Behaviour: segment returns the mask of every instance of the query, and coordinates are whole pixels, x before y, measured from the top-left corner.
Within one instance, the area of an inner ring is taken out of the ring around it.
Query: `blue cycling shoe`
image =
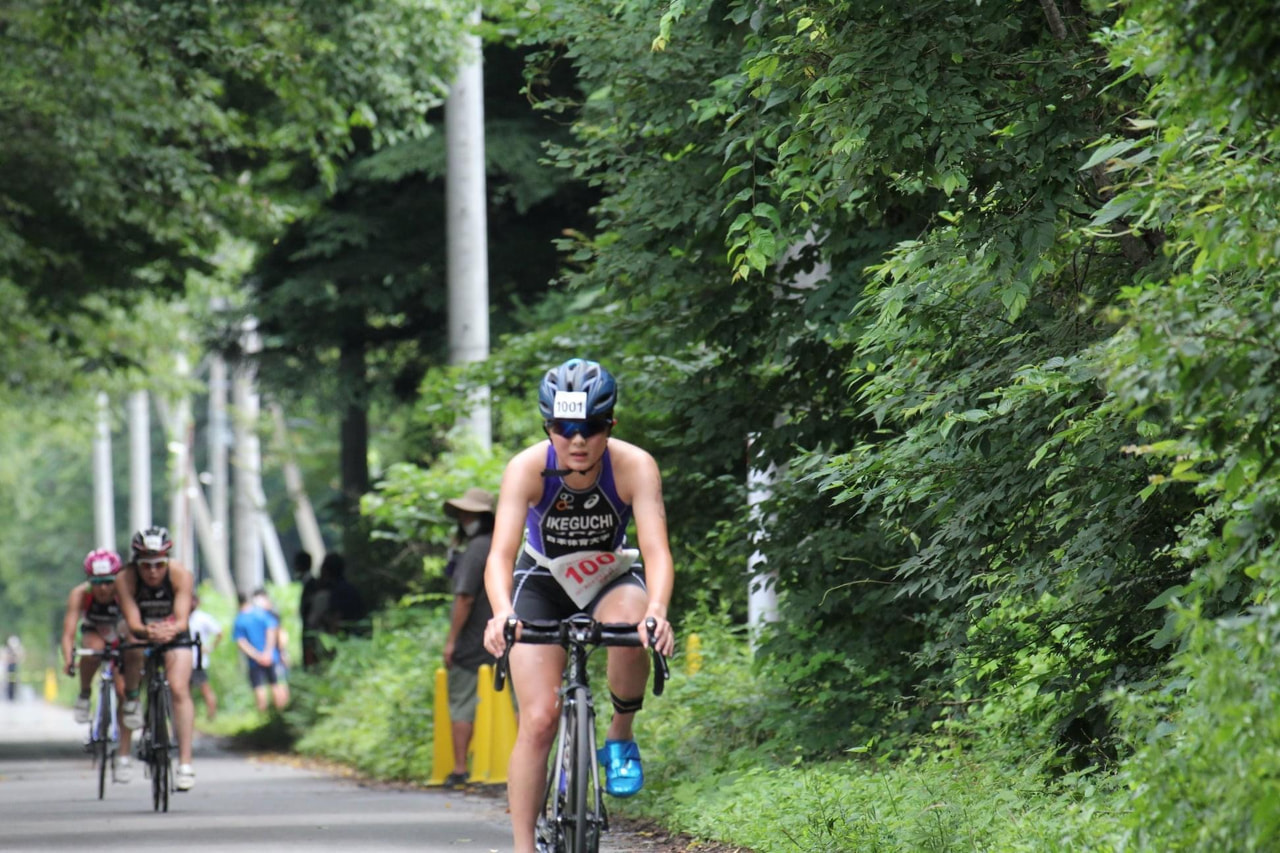
[[[643,771],[639,749],[634,740],[623,741],[606,740],[604,746],[597,750],[598,759],[605,769],[606,773],[605,791],[615,797],[623,798],[633,796],[643,788]]]

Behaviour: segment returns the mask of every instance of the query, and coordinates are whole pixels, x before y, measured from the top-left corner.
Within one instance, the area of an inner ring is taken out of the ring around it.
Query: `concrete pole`
[[[193,423],[191,402],[187,394],[182,393],[173,402],[173,406],[164,417],[169,438],[168,447],[170,454],[170,500],[168,524],[174,543],[174,559],[195,572],[195,539],[190,510],[190,501],[186,486],[186,471],[190,464],[193,453],[192,437]],[[190,375],[190,365],[185,353],[178,352],[175,358],[175,372],[180,381],[186,382]],[[163,411],[158,404],[156,409]]]
[[[115,527],[113,485],[111,453],[111,418],[109,397],[105,392],[98,392],[96,399],[97,411],[93,447],[95,541],[97,548],[117,550]]]
[[[758,548],[748,557],[749,592],[748,607],[748,621],[750,638],[754,649],[760,630],[765,623],[777,621],[778,613],[776,586],[776,574],[768,569],[766,556]],[[747,498],[750,516],[755,528],[752,538],[753,544],[758,544],[766,538],[770,519],[765,516],[762,505],[772,497],[777,470],[773,463],[762,469],[753,448],[760,435],[754,434],[748,438],[747,447],[748,453]]]
[[[208,401],[208,458],[210,481],[210,527],[211,547],[219,552],[223,566],[229,565],[228,535],[229,531],[228,464],[228,451],[232,438],[227,415],[228,379],[226,361],[216,352],[209,357]]]
[[[463,364],[487,359],[489,351],[487,228],[482,51],[479,35],[471,34],[466,37],[471,57],[459,71],[447,100],[445,114],[446,152],[446,219],[449,346],[451,364]],[[486,450],[491,447],[491,418],[488,389],[484,387],[473,396],[469,413],[458,422]],[[480,11],[478,6],[469,17],[472,24],[479,24]]]
[[[262,585],[264,576],[262,541],[258,527],[255,487],[259,482],[261,455],[257,426],[260,405],[255,383],[256,370],[252,358],[261,348],[255,320],[248,320],[243,329],[242,348],[246,357],[237,364],[232,377],[232,405],[235,411],[232,419],[234,440],[232,456],[233,476],[234,571],[237,589],[247,594]]]
[[[777,621],[779,617],[776,584],[776,572],[770,571],[764,554],[757,548],[748,559],[749,588],[748,611],[749,631],[753,650],[758,642],[760,630],[767,623]],[[747,437],[748,470],[747,481],[749,514],[755,528],[752,538],[753,544],[759,544],[766,540],[774,520],[773,516],[766,516],[762,507],[773,495],[773,489],[779,475],[778,469],[771,463],[765,467],[753,446],[760,437],[758,433]],[[811,269],[799,273],[788,283],[775,286],[775,299],[784,304],[796,297],[795,291],[811,291],[830,277],[830,264],[820,259]],[[799,258],[804,251],[819,243],[817,233],[811,230],[801,241],[790,247],[779,268]],[[780,413],[775,417],[773,427],[777,429],[785,426],[785,416]]]
[[[273,402],[269,407],[273,419],[277,447],[288,492],[294,507],[295,522],[303,548],[312,556],[312,574],[317,572],[326,552],[322,535],[311,503],[304,486],[301,472],[294,454],[282,405]]]
[[[199,484],[193,463],[189,460],[186,472],[186,488],[192,512],[196,534],[205,558],[204,565],[216,590],[230,600],[234,600],[236,592],[235,585],[226,562],[226,550],[221,548],[214,535],[211,513]]]
[[[273,583],[283,585],[289,583],[290,575],[278,534],[268,509],[268,503],[259,479],[254,495],[256,508],[257,529],[265,556],[268,569]]]
[[[130,539],[135,532],[151,527],[152,522],[150,425],[148,392],[142,390],[133,392],[128,396],[127,409],[130,455],[129,459],[130,481]]]

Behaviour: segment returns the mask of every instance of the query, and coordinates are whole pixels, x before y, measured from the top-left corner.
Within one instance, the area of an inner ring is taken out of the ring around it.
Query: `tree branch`
[[[1065,24],[1054,0],[1040,0],[1040,4],[1047,18],[1050,30],[1054,37],[1059,40],[1066,40],[1068,35]]]

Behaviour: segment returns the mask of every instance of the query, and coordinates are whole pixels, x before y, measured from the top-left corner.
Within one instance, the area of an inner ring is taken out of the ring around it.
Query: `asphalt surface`
[[[510,833],[504,799],[463,792],[409,790],[367,785],[303,766],[226,752],[207,739],[197,737],[194,760],[198,780],[193,791],[171,794],[169,813],[156,813],[152,807],[149,782],[138,765],[129,784],[108,784],[105,799],[97,799],[97,774],[83,748],[86,727],[75,723],[69,709],[47,705],[28,693],[16,704],[0,700],[0,851],[181,851],[187,853],[214,851],[419,851],[510,851]]]

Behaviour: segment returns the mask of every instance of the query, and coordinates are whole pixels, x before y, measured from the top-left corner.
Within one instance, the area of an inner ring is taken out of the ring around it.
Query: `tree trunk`
[[[368,426],[367,405],[368,393],[364,345],[359,338],[354,336],[344,343],[341,353],[340,368],[346,404],[341,430],[341,452],[343,549],[350,554],[364,551],[359,516],[360,498],[369,488],[368,453]]]

